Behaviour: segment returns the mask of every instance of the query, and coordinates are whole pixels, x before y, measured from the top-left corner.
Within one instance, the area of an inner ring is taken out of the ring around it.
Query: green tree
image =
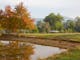
[[[54,13],[50,13],[49,15],[45,17],[44,21],[46,22],[50,22],[49,23],[51,27],[51,30],[59,30],[60,31],[61,30],[63,26],[62,21],[63,21],[63,17],[59,14],[55,15]]]
[[[50,32],[51,28],[49,22],[45,22],[45,29],[47,33]]]
[[[46,22],[50,22],[49,23],[51,27],[51,30],[53,30],[55,25],[55,21],[56,17],[54,13],[50,13],[49,15],[45,17],[44,21]]]
[[[45,24],[41,21],[39,21],[38,20],[37,25],[39,32],[45,32],[44,25]]]
[[[77,32],[80,32],[80,17],[77,17],[75,18],[76,22],[76,27],[75,27]]]
[[[38,20],[37,25],[39,32],[43,32],[46,33],[47,31],[47,34],[50,30],[50,26],[48,22],[40,21],[39,22]]]
[[[67,32],[74,32],[75,30],[75,22],[72,20],[67,20],[65,24],[65,30],[67,30]]]

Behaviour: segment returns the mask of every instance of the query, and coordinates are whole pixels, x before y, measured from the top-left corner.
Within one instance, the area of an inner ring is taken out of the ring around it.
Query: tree
[[[5,23],[3,21],[5,17],[4,18],[4,14],[3,10],[0,10],[0,30],[3,30],[2,23]]]
[[[23,6],[23,3],[20,3],[19,5],[16,6],[15,10],[16,9],[15,12],[16,12],[18,18],[21,19],[24,24],[24,26],[23,27],[29,30],[34,30],[35,29],[35,26],[33,22],[34,22],[34,19],[31,19],[29,12],[27,11],[27,9]],[[25,27],[24,27],[25,26]]]
[[[15,32],[18,28],[19,30],[22,29],[26,29],[30,31],[33,30],[35,30],[34,20],[32,19],[31,19],[30,15],[27,10],[23,5],[23,3],[21,3],[14,8],[16,9],[12,9],[10,6],[6,6],[6,7],[4,12],[1,11],[0,19],[1,17],[2,19],[0,21],[1,26],[6,30],[10,32],[11,31]],[[2,16],[2,14],[3,14],[3,15]]]
[[[50,32],[51,28],[49,22],[45,22],[45,30],[47,33]]]
[[[39,32],[47,33],[46,32],[48,33],[50,30],[50,26],[48,22],[40,21],[39,22],[38,20],[37,25]]]
[[[45,17],[44,21],[46,22],[50,22],[49,23],[51,27],[51,30],[59,30],[60,31],[61,30],[63,26],[62,27],[63,23],[62,25],[63,17],[59,14],[55,15],[54,13],[50,13],[49,15]]]
[[[76,21],[76,27],[75,28],[77,32],[80,32],[80,17],[76,17],[75,19]]]
[[[54,13],[50,13],[49,15],[45,17],[44,21],[46,22],[50,22],[49,23],[51,27],[51,30],[53,30],[55,25],[55,17],[56,17]]]
[[[67,30],[67,32],[74,32],[75,30],[75,22],[71,20],[67,20],[65,24],[64,25],[65,30]]]
[[[44,27],[44,23],[42,21],[38,21],[37,24],[37,25],[39,32],[45,32],[44,28],[42,27]]]

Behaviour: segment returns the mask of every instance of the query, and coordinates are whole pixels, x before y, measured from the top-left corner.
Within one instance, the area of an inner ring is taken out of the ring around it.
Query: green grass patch
[[[26,34],[18,34],[21,35],[25,35],[27,37],[36,37],[49,38],[61,38],[67,40],[77,41],[80,42],[80,33],[47,33],[49,34],[43,33],[31,33],[33,34],[28,33]]]

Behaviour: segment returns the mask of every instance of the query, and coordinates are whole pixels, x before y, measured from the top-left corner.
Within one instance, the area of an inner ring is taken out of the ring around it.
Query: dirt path
[[[64,48],[68,49],[66,48],[70,49],[68,48],[73,48],[80,47],[80,42],[68,40],[67,39],[55,38],[48,38],[34,37],[23,37],[25,36],[20,37],[16,36],[10,36],[12,35],[8,36],[0,36],[0,40],[5,41],[16,41],[27,42],[35,44],[43,45],[57,47]]]

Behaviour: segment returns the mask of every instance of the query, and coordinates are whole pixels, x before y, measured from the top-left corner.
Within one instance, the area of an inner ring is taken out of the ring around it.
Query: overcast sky
[[[7,5],[11,5],[13,7],[20,2],[23,2],[26,8],[28,8],[28,9],[30,13],[33,18],[43,18],[47,15],[52,12],[57,13],[62,13],[60,14],[64,16],[71,17],[80,16],[80,0],[0,0],[0,9],[2,9]]]

